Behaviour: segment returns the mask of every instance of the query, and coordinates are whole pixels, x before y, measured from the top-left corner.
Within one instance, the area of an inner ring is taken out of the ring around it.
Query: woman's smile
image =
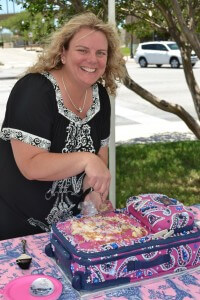
[[[82,70],[86,72],[93,73],[97,70],[94,68],[85,67],[81,67]]]

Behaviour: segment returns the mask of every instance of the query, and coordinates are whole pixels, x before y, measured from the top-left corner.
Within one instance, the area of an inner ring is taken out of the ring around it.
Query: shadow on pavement
[[[116,145],[127,144],[143,144],[149,143],[168,142],[173,142],[191,140],[197,140],[197,138],[191,133],[184,133],[176,132],[170,133],[172,132],[165,132],[167,133],[156,134],[149,137],[142,137],[131,139],[127,141],[120,141],[116,143]]]

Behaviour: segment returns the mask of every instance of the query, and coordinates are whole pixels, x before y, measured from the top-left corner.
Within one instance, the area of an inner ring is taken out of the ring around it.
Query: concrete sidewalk
[[[13,79],[17,78],[31,65],[35,62],[37,58],[39,53],[35,51],[31,50],[26,50],[22,48],[3,48],[5,49],[0,48],[0,63],[3,65],[0,65],[0,80],[7,79]]]
[[[189,140],[194,140],[196,139],[193,133],[188,128],[183,121],[172,122],[160,119],[156,116],[151,116],[147,113],[136,111],[120,105],[116,96],[115,115],[115,137],[116,143],[148,143],[166,141]],[[0,114],[1,119],[3,119],[6,101],[12,86],[17,78],[25,72],[25,70],[35,62],[40,52],[28,50],[21,48],[7,48],[3,49],[0,49],[0,63],[4,64],[0,66],[0,85],[1,87],[0,92],[4,93],[4,100],[0,100],[1,111]],[[135,62],[130,58],[127,62],[127,69]],[[0,120],[0,126],[2,121]]]

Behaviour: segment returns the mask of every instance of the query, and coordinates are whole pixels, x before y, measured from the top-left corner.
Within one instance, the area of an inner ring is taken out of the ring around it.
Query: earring
[[[65,64],[64,58],[62,56],[61,60],[62,64]]]

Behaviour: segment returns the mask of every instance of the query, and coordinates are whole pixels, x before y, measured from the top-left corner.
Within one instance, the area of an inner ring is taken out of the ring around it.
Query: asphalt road
[[[122,135],[125,140],[165,132],[184,132],[191,133],[183,121],[175,115],[161,110],[149,103],[133,92],[128,89],[124,86],[120,86],[116,99],[116,134],[118,141]],[[156,96],[169,102],[180,104],[186,110],[197,120],[197,117],[192,98],[185,79],[183,68],[173,69],[169,66],[166,66],[159,68],[152,66],[145,68],[141,68],[131,59],[129,59],[127,65],[128,71],[133,80]],[[200,76],[200,61],[193,68],[197,83]]]
[[[131,60],[129,58],[128,68],[129,74],[135,82],[136,82],[156,96],[169,102],[176,103],[182,105],[192,116],[196,118],[196,114],[193,103],[192,98],[185,79],[184,72],[182,67],[178,69],[171,69],[170,66],[166,66],[159,68],[153,66],[145,68],[141,68]],[[178,118],[172,114],[163,111],[157,108],[150,104],[139,96],[125,87],[121,86],[118,91],[117,99],[117,103],[124,106],[134,110],[135,111],[146,113],[153,116],[158,116],[167,120],[177,120]],[[195,76],[197,80],[197,82],[200,77],[200,61],[193,68]]]

